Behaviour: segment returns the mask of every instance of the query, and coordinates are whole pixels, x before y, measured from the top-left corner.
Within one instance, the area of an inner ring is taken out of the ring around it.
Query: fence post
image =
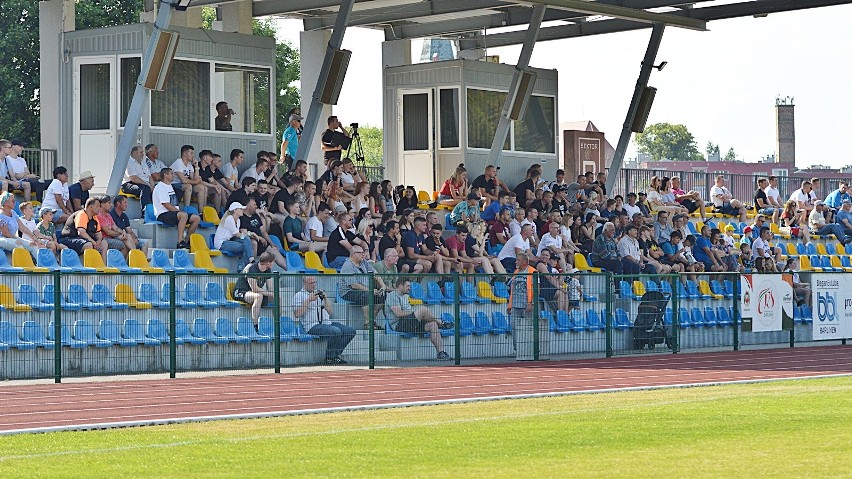
[[[175,289],[176,285],[176,281],[175,272],[173,271],[168,273],[169,289],[169,370],[170,378],[176,378],[176,293]]]
[[[733,300],[734,304],[732,309],[733,311],[733,347],[734,351],[738,351],[740,348],[739,326],[740,328],[740,310],[741,300],[740,295],[741,279],[741,275],[737,275],[735,281],[733,281]]]
[[[533,296],[532,294],[533,307],[533,360],[537,362],[540,358],[540,323],[539,325],[540,317],[539,284],[539,274],[537,270],[533,275]]]
[[[273,348],[274,354],[274,372],[278,375],[281,371],[281,346],[280,335],[281,331],[280,326],[281,309],[280,292],[280,273],[276,272],[273,278],[274,295],[273,300],[274,320],[274,344]]]
[[[794,327],[791,327],[789,335],[789,345],[790,349],[795,347],[795,322],[793,326]],[[795,304],[795,299],[794,302]]]
[[[62,310],[61,306],[62,302],[61,279],[61,273],[57,270],[53,275],[53,283],[54,287],[53,296],[54,312],[53,310],[54,324],[54,329],[53,333],[54,339],[54,379],[55,383],[61,383],[62,375]]]
[[[677,354],[680,350],[679,339],[679,310],[678,312],[679,304],[679,289],[678,285],[680,280],[680,276],[679,274],[672,277],[672,336],[671,345],[673,354]]]
[[[604,276],[605,286],[605,302],[606,306],[605,313],[605,323],[606,357],[613,357],[613,331],[614,299],[613,301],[612,288],[614,279],[611,272],[606,272]]]
[[[375,285],[375,275],[371,274],[369,277],[368,302],[370,323],[368,325],[368,369],[375,369],[375,330],[374,326],[377,322],[374,297]]]
[[[454,348],[454,364],[458,366],[460,363],[461,356],[460,314],[460,289],[459,276],[458,272],[453,272],[453,289],[454,293],[452,297],[454,298],[454,339],[455,343]]]

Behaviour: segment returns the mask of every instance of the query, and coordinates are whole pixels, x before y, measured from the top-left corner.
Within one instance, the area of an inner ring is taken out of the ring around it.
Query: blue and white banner
[[[852,276],[844,274],[814,274],[812,284],[813,340],[822,340],[841,339],[852,335]]]

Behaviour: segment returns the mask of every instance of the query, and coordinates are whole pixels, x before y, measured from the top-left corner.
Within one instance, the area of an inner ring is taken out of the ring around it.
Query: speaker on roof
[[[325,82],[320,89],[320,94],[317,99],[321,104],[335,105],[337,104],[352,52],[348,50],[335,50],[332,57],[331,64],[328,75]]]
[[[508,119],[516,121],[522,118],[528,104],[536,82],[537,74],[530,71],[521,71],[520,80],[515,91],[509,94],[513,94],[512,101],[508,113]]]
[[[655,96],[657,89],[653,87],[646,87],[643,90],[639,100],[638,107],[631,126],[631,131],[635,133],[643,133]]]
[[[162,91],[168,78],[170,70],[177,48],[179,38],[179,34],[173,31],[161,30],[153,54],[150,67],[143,83],[143,85],[146,89]]]

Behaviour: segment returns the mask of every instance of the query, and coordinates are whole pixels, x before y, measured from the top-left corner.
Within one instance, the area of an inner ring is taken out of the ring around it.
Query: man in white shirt
[[[740,201],[733,198],[729,190],[724,185],[724,176],[720,175],[715,178],[715,185],[711,188],[710,193],[714,205],[722,214],[739,217],[741,222],[747,221],[747,211]]]
[[[167,167],[159,158],[159,149],[157,145],[153,144],[149,144],[145,146],[145,157],[144,161],[146,165],[151,173],[151,177],[154,183],[161,181],[160,172],[162,169]]]
[[[638,241],[638,229],[632,225],[628,225],[624,234],[617,244],[618,253],[621,259],[624,274],[640,274],[645,266],[642,257]]]
[[[759,237],[752,242],[752,259],[755,259],[759,257],[767,258],[773,260],[777,263],[781,263],[781,257],[782,253],[781,248],[777,247],[772,248],[769,244],[773,236],[773,234],[769,228],[764,226],[760,228]]]
[[[152,195],[153,206],[155,215],[158,221],[168,225],[177,226],[177,232],[178,240],[176,249],[189,248],[189,237],[198,229],[200,222],[200,217],[195,214],[190,215],[184,211],[180,211],[177,206],[177,197],[174,189],[172,185],[174,174],[170,168],[165,168],[160,172],[162,181],[155,186]],[[188,223],[189,225],[188,231],[184,234],[186,229]]]
[[[342,161],[342,171],[340,177],[341,185],[345,192],[351,195],[355,195],[355,187],[357,183],[366,181],[366,177],[360,172],[356,168],[353,162],[350,158],[344,158]]]
[[[545,249],[549,250],[557,260],[562,271],[567,271],[567,263],[571,263],[573,268],[573,254],[574,250],[566,247],[566,240],[560,233],[560,226],[558,222],[552,221],[549,224],[548,233],[542,236],[539,245],[539,253]]]
[[[827,205],[821,200],[817,200],[814,204],[814,208],[811,212],[808,218],[808,223],[811,235],[818,235],[822,236],[832,234],[844,245],[852,241],[852,237],[846,235],[843,226],[835,223],[827,224],[824,214],[828,209]]]
[[[297,321],[301,321],[307,333],[327,340],[327,347],[324,363],[342,365],[347,363],[340,356],[356,334],[356,330],[348,325],[335,321],[331,321],[330,317],[333,312],[332,304],[327,293],[317,289],[317,278],[313,276],[303,276],[303,288],[293,297],[294,316]]]
[[[780,200],[780,193],[778,189],[778,180],[777,176],[768,176],[769,185],[764,189],[764,191],[767,197],[767,202],[773,207],[779,210],[783,210],[783,205]],[[772,220],[775,222],[775,219]]]
[[[324,231],[324,225],[331,212],[329,205],[325,203],[320,203],[317,209],[316,215],[311,217],[307,220],[306,227],[307,232],[306,236],[313,242],[317,242],[328,243],[328,237],[323,235]]]
[[[181,157],[175,160],[171,166],[173,173],[172,185],[177,194],[183,194],[183,200],[184,206],[189,206],[191,201],[192,194],[195,193],[198,204],[198,211],[201,212],[206,205],[208,193],[207,187],[203,182],[200,176],[200,169],[194,155],[194,148],[190,145],[183,145],[181,148]]]
[[[636,203],[637,197],[635,193],[631,192],[627,194],[626,202],[622,206],[624,210],[628,215],[628,217],[632,219],[636,213],[641,214],[641,210]]]
[[[55,210],[59,214],[54,214],[53,222],[59,224],[64,224],[73,212],[69,199],[70,197],[67,169],[63,166],[57,166],[53,171],[54,180],[49,185],[45,193],[42,208]]]
[[[266,172],[269,167],[269,161],[264,157],[260,157],[253,166],[247,168],[241,176],[240,181],[248,177],[254,178],[257,181],[266,179]]]
[[[515,271],[517,254],[523,252],[531,252],[530,239],[532,235],[532,229],[530,225],[525,225],[521,227],[519,234],[512,236],[503,247],[498,255],[498,258],[506,271]]]
[[[35,192],[38,201],[43,201],[43,192],[47,185],[39,179],[38,176],[30,172],[25,159],[20,156],[24,148],[22,142],[18,140],[11,140],[11,152],[5,158],[5,162],[8,176],[14,189],[21,190],[24,194],[25,201],[31,200],[31,192]]]
[[[151,204],[152,200],[152,194],[154,183],[151,177],[151,173],[144,158],[144,152],[142,146],[137,145],[132,148],[121,190],[123,192],[140,198],[143,210],[147,204]]]
[[[239,180],[239,171],[238,173],[239,166],[244,162],[244,152],[239,149],[234,149],[230,152],[229,161],[222,166],[222,172],[227,182],[228,189],[232,192],[239,188],[240,185]]]
[[[809,215],[815,208],[814,199],[811,194],[812,192],[812,185],[810,181],[803,181],[800,189],[795,190],[790,196],[789,200],[796,202],[798,211],[804,211]]]

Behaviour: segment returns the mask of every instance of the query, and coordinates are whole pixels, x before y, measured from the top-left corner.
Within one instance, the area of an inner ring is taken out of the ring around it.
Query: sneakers
[[[177,249],[189,249],[190,245],[189,246],[189,242],[184,240],[177,243],[176,248]]]
[[[330,365],[342,365],[349,364],[344,360],[338,356],[334,358],[328,359],[325,360],[325,364]]]
[[[454,327],[454,323],[452,322],[443,321],[439,323],[439,329],[451,329]]]
[[[437,353],[436,359],[440,361],[451,360],[451,357],[444,351],[440,351],[442,352]]]

